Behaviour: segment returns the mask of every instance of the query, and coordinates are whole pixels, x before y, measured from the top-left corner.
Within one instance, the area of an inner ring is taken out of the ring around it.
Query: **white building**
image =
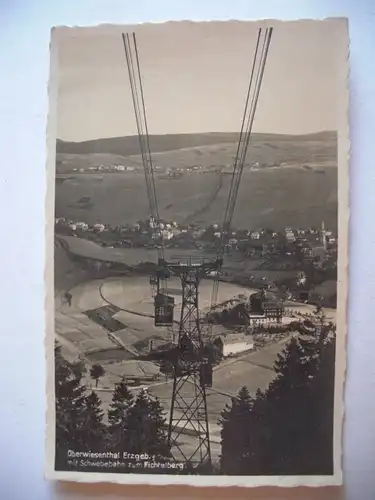
[[[249,321],[250,319],[250,325],[254,327],[262,325],[267,324],[269,323],[269,319],[264,315],[266,314],[250,314]]]
[[[236,334],[228,334],[226,335],[220,335],[217,340],[217,342],[220,346],[224,358],[231,356],[253,349],[254,345],[252,335]]]
[[[161,230],[161,235],[164,240],[169,240],[173,238],[174,234],[172,231],[167,230],[163,230],[162,232]]]
[[[291,243],[295,242],[296,238],[294,232],[290,231],[287,231],[285,235],[286,236],[286,240]]]
[[[103,232],[105,230],[105,226],[102,224],[95,224],[93,227],[94,231],[99,232]]]
[[[77,230],[78,228],[82,230],[83,231],[89,230],[88,229],[88,224],[84,222],[77,222],[76,225]]]

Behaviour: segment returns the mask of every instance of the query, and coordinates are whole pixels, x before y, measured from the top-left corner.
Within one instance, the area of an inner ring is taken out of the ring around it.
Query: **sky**
[[[147,114],[149,134],[216,132],[234,132],[240,130],[258,30],[265,23],[235,22],[180,22],[146,24],[130,27],[58,28],[54,30],[53,39],[56,66],[57,96],[57,136],[61,139],[76,142],[100,138],[125,136],[137,134],[121,32],[136,32]],[[253,128],[254,132],[293,134],[304,134],[338,129],[338,94],[344,90],[345,76],[342,72],[347,50],[345,36],[346,22],[322,21],[268,22],[274,29]]]

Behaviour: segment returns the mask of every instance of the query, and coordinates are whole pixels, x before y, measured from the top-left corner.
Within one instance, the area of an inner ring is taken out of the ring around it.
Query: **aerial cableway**
[[[264,37],[262,37],[262,29],[259,29],[251,72],[248,90],[246,98],[245,107],[236,154],[234,162],[228,198],[221,228],[221,234],[220,245],[218,251],[218,258],[222,259],[224,254],[225,248],[230,237],[232,221],[241,179],[250,141],[253,124],[262,82],[273,31],[272,27],[265,29]],[[211,302],[211,311],[214,309],[217,303],[220,275],[220,271],[214,279]]]
[[[210,353],[202,338],[199,311],[199,283],[215,270],[217,277],[214,281],[211,302],[211,310],[215,307],[218,295],[219,279],[230,231],[243,169],[245,162],[272,34],[273,28],[259,29],[257,38],[237,150],[233,167],[229,193],[222,224],[220,244],[215,259],[199,259],[183,257],[172,261],[166,260],[155,186],[154,169],[151,153],[137,44],[135,34],[123,34],[123,40],[142,160],[144,171],[149,208],[149,226],[150,240],[158,242],[156,271],[150,281],[156,287],[155,303],[155,326],[173,327],[174,298],[168,295],[167,281],[172,276],[178,277],[181,283],[182,299],[177,344],[173,355],[174,374],[168,434],[168,441],[174,460],[182,460],[196,466],[211,463],[211,449],[207,409],[206,388],[212,386],[213,371]],[[196,448],[186,451],[181,443],[181,437],[185,430],[197,436]]]
[[[149,243],[157,247],[158,258],[158,262],[164,262],[164,244],[160,229],[161,224],[155,187],[154,168],[150,146],[145,104],[137,44],[135,33],[122,35],[130,86],[136,121],[140,150],[144,173],[149,207]],[[155,298],[155,322],[157,326],[167,326],[173,329],[173,318],[174,298],[167,295],[167,280],[170,274],[167,267],[159,266],[158,275],[150,277],[150,284],[156,289]]]

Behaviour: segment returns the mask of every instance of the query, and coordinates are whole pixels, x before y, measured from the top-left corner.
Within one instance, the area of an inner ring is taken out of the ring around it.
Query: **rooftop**
[[[242,343],[244,342],[252,344],[253,343],[253,339],[251,335],[246,335],[241,333],[235,334],[230,334],[220,335],[216,338],[220,338],[224,344],[231,344]]]

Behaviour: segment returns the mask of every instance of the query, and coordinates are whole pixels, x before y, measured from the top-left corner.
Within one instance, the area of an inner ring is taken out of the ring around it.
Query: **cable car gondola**
[[[174,307],[175,303],[174,298],[165,294],[158,293],[155,297],[154,301],[155,319],[155,323],[154,321],[155,326],[159,327],[166,326],[173,326],[174,311]]]
[[[205,358],[203,358],[200,368],[200,383],[201,387],[212,387],[213,383],[213,366],[209,359]]]

